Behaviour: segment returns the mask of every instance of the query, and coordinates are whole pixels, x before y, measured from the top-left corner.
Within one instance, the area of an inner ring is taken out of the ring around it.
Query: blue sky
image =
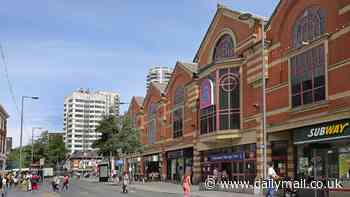
[[[18,104],[21,95],[40,96],[40,101],[29,101],[25,102],[24,143],[29,142],[32,127],[39,126],[53,131],[62,130],[63,124],[63,98],[77,88],[89,88],[93,90],[115,91],[120,93],[122,101],[128,102],[133,95],[143,96],[145,92],[145,79],[147,71],[151,66],[160,65],[173,67],[177,60],[190,62],[193,58],[216,10],[217,2],[233,9],[243,11],[249,11],[264,16],[270,16],[279,0],[182,0],[172,1],[156,0],[142,1],[130,0],[126,1],[112,0],[39,0],[31,1],[9,0],[2,3],[0,10],[0,41],[4,49],[7,60],[9,74]],[[7,110],[10,115],[8,127],[8,135],[14,137],[14,144],[19,145],[19,116],[11,99],[4,71],[4,66],[1,60],[0,67],[0,102]],[[127,106],[122,109],[126,110]]]

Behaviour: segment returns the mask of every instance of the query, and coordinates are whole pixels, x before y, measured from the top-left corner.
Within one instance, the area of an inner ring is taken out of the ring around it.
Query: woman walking
[[[184,193],[184,197],[189,197],[190,195],[190,191],[191,179],[189,169],[188,171],[186,170],[187,171],[183,177],[182,180],[182,184]]]

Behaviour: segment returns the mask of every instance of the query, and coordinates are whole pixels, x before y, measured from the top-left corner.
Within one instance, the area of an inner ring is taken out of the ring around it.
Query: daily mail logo
[[[317,137],[330,136],[339,135],[343,134],[346,128],[349,127],[350,123],[350,122],[345,122],[347,123],[342,123],[334,124],[326,126],[320,127],[312,128],[307,136],[308,138]]]

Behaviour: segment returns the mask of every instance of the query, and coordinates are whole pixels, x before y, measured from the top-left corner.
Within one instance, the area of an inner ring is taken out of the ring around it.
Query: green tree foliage
[[[63,140],[62,136],[56,135],[49,135],[48,132],[43,132],[38,139],[35,140],[33,144],[34,154],[34,163],[38,163],[41,158],[45,158],[45,167],[52,167],[56,168],[60,162],[65,160],[67,151]],[[22,153],[22,168],[28,168],[32,162],[32,144],[23,146]],[[21,151],[17,148],[12,150],[8,156],[7,161],[7,169],[19,168],[19,152]]]
[[[138,152],[142,152],[143,148],[142,144],[140,142],[139,130],[132,127],[131,120],[127,117],[116,117],[111,115],[104,118],[96,129],[96,132],[100,132],[102,134],[100,139],[96,141],[93,145],[94,148],[98,148],[100,153],[104,156],[110,156],[110,154],[119,157],[119,153],[126,154],[134,153]]]

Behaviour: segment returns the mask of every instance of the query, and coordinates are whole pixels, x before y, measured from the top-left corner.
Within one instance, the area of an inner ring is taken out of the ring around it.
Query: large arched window
[[[182,136],[183,134],[184,107],[184,103],[185,91],[183,86],[181,86],[176,88],[173,100],[173,108],[172,112],[173,118],[173,137],[176,138]]]
[[[321,44],[314,47],[294,56],[290,59],[291,69],[291,80],[292,92],[291,99],[292,107],[296,107],[317,102],[325,99],[325,49],[324,44]],[[312,7],[306,9],[303,13],[297,20],[294,27],[293,38],[293,46],[297,47],[301,46],[303,41],[311,41],[322,35],[325,31],[325,13],[318,7]]]
[[[156,139],[156,119],[157,105],[155,103],[151,103],[149,106],[148,113],[148,130],[147,135],[149,144],[151,144],[155,143]]]
[[[293,48],[297,48],[301,46],[303,41],[311,41],[325,33],[325,12],[319,7],[314,6],[314,7],[307,8],[303,13],[296,21],[293,28]]]
[[[220,130],[235,129],[240,129],[240,81],[239,68],[231,68],[221,69],[217,72],[219,72],[219,119]]]
[[[214,49],[213,57],[213,61],[215,62],[228,58],[234,57],[234,43],[232,37],[228,34],[224,34],[218,41]]]

